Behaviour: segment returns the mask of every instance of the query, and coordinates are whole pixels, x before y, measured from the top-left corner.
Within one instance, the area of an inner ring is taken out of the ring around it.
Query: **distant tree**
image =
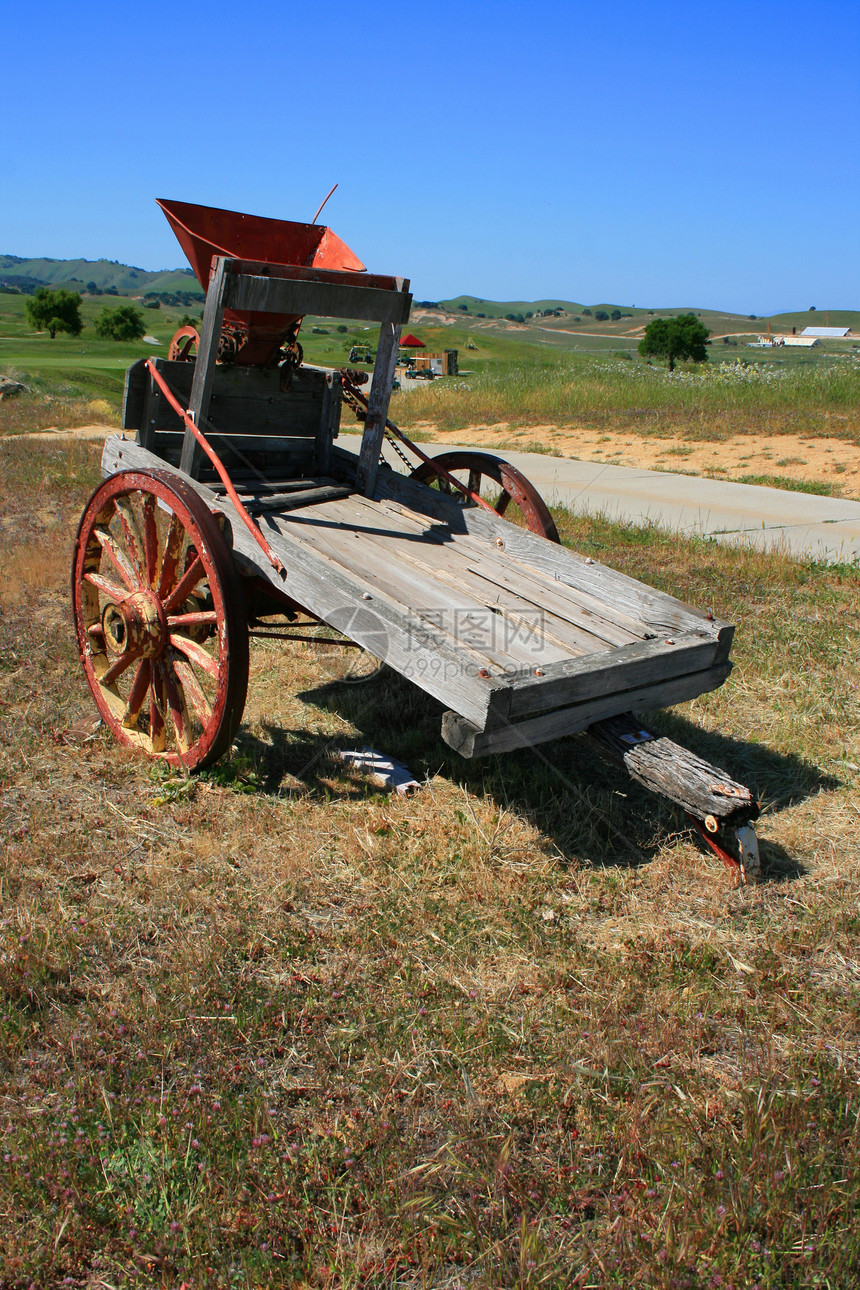
[[[25,304],[26,315],[31,326],[38,330],[48,330],[53,340],[59,330],[76,336],[81,332],[83,325],[80,315],[81,295],[77,292],[71,292],[63,289],[51,290],[46,287],[39,287]]]
[[[619,321],[622,316],[621,311],[617,309],[613,309],[610,316],[612,321]]]
[[[669,371],[673,371],[676,359],[680,360],[707,361],[706,343],[710,333],[692,312],[671,318],[658,318],[646,326],[644,336],[639,345],[639,353],[646,357],[653,356],[667,359]]]
[[[468,305],[464,304],[460,304],[458,307],[459,310],[464,312],[468,312]]]
[[[585,316],[591,316],[592,312],[591,309],[587,308],[583,308],[582,313]]]
[[[814,306],[810,306],[809,309],[810,312],[814,312],[816,311],[816,307]]]
[[[346,325],[341,324],[337,326],[337,332],[340,334],[346,334],[348,330]]]
[[[185,313],[178,320],[176,324],[177,330],[187,326],[198,327],[202,320],[202,315],[196,316]]]
[[[606,321],[609,319],[609,315],[606,311],[602,310],[596,310],[594,314],[595,321]]]
[[[145,333],[145,326],[142,314],[136,307],[128,305],[103,308],[95,323],[96,334],[102,339],[127,342],[141,339]]]

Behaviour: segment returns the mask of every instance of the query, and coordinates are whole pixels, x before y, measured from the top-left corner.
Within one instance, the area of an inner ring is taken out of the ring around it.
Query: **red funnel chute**
[[[366,268],[345,243],[326,226],[279,220],[177,201],[157,199],[204,290],[208,288],[213,257],[224,255],[244,260],[344,271],[361,272]],[[245,333],[238,350],[237,361],[248,365],[265,364],[275,356],[288,335],[297,331],[301,318],[297,316],[225,310],[225,321]]]

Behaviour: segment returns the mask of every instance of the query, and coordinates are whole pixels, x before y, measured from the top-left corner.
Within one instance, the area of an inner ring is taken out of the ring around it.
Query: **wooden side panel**
[[[125,376],[121,426],[124,431],[137,431],[143,423],[144,405],[150,380],[146,367],[146,359],[139,359],[127,369]]]
[[[339,427],[340,408],[339,383],[328,394],[325,370],[304,366],[294,373],[289,389],[280,391],[280,371],[225,366],[217,368],[210,397],[210,409],[205,431],[232,435],[255,434],[317,437],[324,414],[330,431]],[[158,360],[157,367],[180,402],[188,404],[195,364]],[[158,430],[181,430],[184,424],[156,388],[158,400]]]
[[[341,285],[326,281],[315,282],[230,273],[225,292],[225,307],[240,311],[253,311],[296,316],[314,315],[324,317],[344,318],[400,325],[408,320],[412,298],[408,292],[384,290],[359,284]]]
[[[731,672],[731,663],[725,663],[707,670],[665,680],[657,684],[621,691],[522,721],[482,730],[473,723],[452,712],[446,712],[443,717],[442,738],[456,751],[467,758],[527,747],[578,732],[597,722],[625,711],[637,713],[646,712],[692,699],[721,685]]]

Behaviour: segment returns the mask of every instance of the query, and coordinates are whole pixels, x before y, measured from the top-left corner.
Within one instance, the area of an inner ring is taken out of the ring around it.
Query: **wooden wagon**
[[[720,685],[729,674],[733,627],[558,544],[550,514],[527,480],[502,459],[477,452],[420,458],[409,476],[380,459],[385,434],[409,444],[387,417],[401,327],[411,311],[408,281],[366,273],[330,230],[308,251],[320,227],[256,220],[259,245],[278,244],[278,258],[248,258],[250,217],[163,202],[207,292],[200,335],[182,334],[172,348],[173,358],[140,360],[127,372],[122,433],[106,440],[102,462],[105,479],[83,512],[75,547],[73,594],[80,658],[102,717],[122,744],[194,770],[227,751],[242,717],[248,678],[250,634],[306,633],[305,624],[323,624],[402,674],[445,705],[441,737],[466,758],[529,746],[586,729],[638,778],[682,804],[714,851],[749,875],[757,866],[752,795],[718,769],[643,729],[634,715],[693,698]],[[303,363],[297,327],[305,314],[380,324],[379,344],[367,399],[356,371],[323,369]],[[359,408],[365,425],[357,454],[337,445],[343,400]],[[284,242],[284,228],[301,230],[302,250]]]

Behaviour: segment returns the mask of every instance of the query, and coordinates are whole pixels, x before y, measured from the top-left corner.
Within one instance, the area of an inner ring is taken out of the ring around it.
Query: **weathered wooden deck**
[[[269,544],[288,570],[285,582],[268,565],[229,501],[208,485],[194,482],[201,495],[231,521],[235,557],[243,567],[269,579],[303,607],[382,659],[450,708],[443,721],[443,738],[466,757],[504,750],[569,734],[621,712],[641,712],[687,700],[721,684],[732,668],[727,657],[734,629],[611,569],[385,469],[379,471],[372,498],[348,491],[358,458],[334,448],[331,476],[244,494]],[[105,443],[104,474],[125,469],[174,469],[141,445],[114,436]]]

